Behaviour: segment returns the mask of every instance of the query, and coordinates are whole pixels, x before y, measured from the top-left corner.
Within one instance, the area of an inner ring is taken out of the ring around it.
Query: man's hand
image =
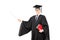
[[[42,30],[39,30],[40,33],[44,32],[43,28]]]
[[[18,19],[19,22],[22,22],[22,20]]]

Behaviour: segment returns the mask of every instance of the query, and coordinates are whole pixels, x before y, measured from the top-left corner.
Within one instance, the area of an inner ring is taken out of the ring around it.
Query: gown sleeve
[[[42,19],[42,24],[44,29],[45,39],[46,40],[50,40],[49,33],[49,27],[45,16],[43,16]]]
[[[31,22],[32,18],[31,18],[27,21],[22,21],[22,22],[20,26],[19,33],[18,35],[21,36],[27,33],[31,30],[32,24]]]

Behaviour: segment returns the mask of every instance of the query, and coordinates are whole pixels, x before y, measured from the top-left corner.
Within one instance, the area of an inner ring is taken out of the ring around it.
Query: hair
[[[36,8],[34,9],[39,9],[40,11],[40,8]]]

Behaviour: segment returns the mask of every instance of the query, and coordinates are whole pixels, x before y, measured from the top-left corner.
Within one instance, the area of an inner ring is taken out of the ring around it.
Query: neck
[[[39,17],[40,14],[41,13],[37,14]]]

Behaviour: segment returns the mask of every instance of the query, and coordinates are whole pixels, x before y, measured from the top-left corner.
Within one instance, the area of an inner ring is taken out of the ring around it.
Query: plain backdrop
[[[18,18],[23,20],[28,21],[30,17],[36,14],[35,11],[36,10],[32,7],[37,4],[40,5],[44,6],[42,8],[42,14],[45,15],[49,25],[50,35],[50,40],[60,40],[60,0],[0,0],[0,40],[31,40],[31,31],[27,34],[20,37],[18,36],[20,25],[22,23],[18,22],[17,18],[18,20]]]

